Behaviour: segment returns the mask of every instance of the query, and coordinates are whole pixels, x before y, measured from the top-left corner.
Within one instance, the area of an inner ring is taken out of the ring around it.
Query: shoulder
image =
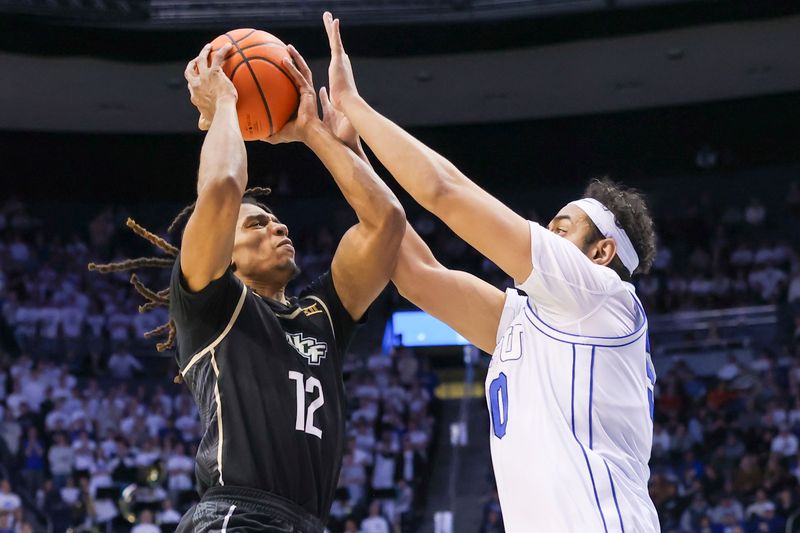
[[[341,313],[344,309],[343,305],[334,285],[331,272],[327,271],[309,284],[299,293],[298,299],[298,303],[306,314],[319,312],[320,310],[328,315],[332,320],[338,318]]]
[[[330,271],[327,271],[307,286],[299,293],[298,303],[307,317],[316,314],[326,314],[335,337],[341,348],[346,347],[357,325],[366,321],[366,313],[358,321],[354,320],[344,306],[338,294]]]

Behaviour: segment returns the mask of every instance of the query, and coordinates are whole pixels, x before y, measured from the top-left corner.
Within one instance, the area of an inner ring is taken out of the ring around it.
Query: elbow
[[[437,166],[434,172],[425,177],[423,182],[428,184],[425,192],[423,198],[418,199],[419,203],[427,210],[433,213],[437,213],[446,206],[448,200],[456,189],[455,179],[444,169]]]
[[[388,204],[384,218],[384,225],[387,231],[397,238],[398,242],[398,246],[405,232],[406,224],[406,214],[401,204],[398,199],[393,197],[388,203]]]
[[[406,225],[406,216],[403,208],[399,201],[393,196],[385,201],[383,209],[379,212],[377,223],[371,226],[375,235],[380,237],[381,241],[391,248],[399,248],[400,244],[405,233]]]

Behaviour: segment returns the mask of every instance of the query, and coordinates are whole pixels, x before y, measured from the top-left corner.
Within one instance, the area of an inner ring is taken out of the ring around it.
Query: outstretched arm
[[[338,295],[351,317],[358,321],[388,283],[396,262],[398,249],[405,229],[405,214],[397,198],[375,173],[369,164],[354,151],[359,148],[356,139],[352,150],[317,117],[308,121],[298,138],[290,129],[266,140],[273,143],[299,139],[306,143],[328,169],[350,206],[354,209],[359,222],[348,230],[339,243],[331,267],[332,279]],[[316,101],[310,69],[297,51],[291,45],[289,49],[293,62],[284,63],[292,75],[301,95],[301,105],[316,112]],[[326,93],[321,91],[323,107],[330,125],[332,109]]]
[[[233,85],[222,71],[220,66],[231,45],[227,45],[214,54],[210,67],[207,62],[211,45],[206,45],[197,58],[189,63],[185,72],[193,102],[211,109],[213,117],[201,151],[197,188],[197,199],[195,208],[187,223],[183,236],[180,257],[182,273],[191,291],[200,291],[212,281],[222,276],[230,264],[239,209],[247,181],[247,166],[246,153],[238,122],[236,108],[237,94]]]
[[[442,220],[458,235],[519,282],[526,280],[532,270],[529,226],[525,220],[466,177],[448,160],[429,148],[369,106],[359,95],[356,88],[349,59],[342,44],[338,19],[334,21],[330,13],[325,13],[324,20],[331,50],[331,61],[329,72],[331,90],[336,106],[341,109],[370,148],[403,188],[408,191],[417,202]]]
[[[483,351],[492,354],[496,344],[496,335],[504,304],[504,293],[488,283],[466,272],[449,270],[437,261],[429,248],[412,227],[407,225],[392,280],[402,295],[423,310],[449,325]]]

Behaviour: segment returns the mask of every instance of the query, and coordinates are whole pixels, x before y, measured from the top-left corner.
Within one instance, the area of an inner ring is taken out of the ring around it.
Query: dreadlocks
[[[141,226],[132,219],[128,217],[126,224],[134,233],[143,238],[164,252],[168,257],[142,257],[104,264],[89,263],[87,268],[91,271],[96,271],[104,274],[116,272],[128,271],[141,268],[153,268],[172,269],[179,252],[179,248]],[[169,287],[160,291],[155,291],[145,286],[135,273],[131,275],[130,282],[137,292],[148,301],[138,307],[140,313],[148,311],[161,306],[169,307]],[[144,334],[145,338],[161,337],[166,335],[167,339],[156,344],[157,351],[162,352],[175,346],[176,330],[174,321],[170,318],[168,322]],[[270,208],[254,199],[271,194],[271,189],[263,187],[253,187],[245,191],[243,195],[243,202],[252,203],[271,213]],[[178,213],[169,226],[167,231],[170,235],[183,226],[195,209],[196,203],[192,203]]]

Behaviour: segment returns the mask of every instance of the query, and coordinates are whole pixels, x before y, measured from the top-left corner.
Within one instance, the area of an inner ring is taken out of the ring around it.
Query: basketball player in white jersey
[[[452,164],[371,108],[358,94],[349,60],[342,46],[338,23],[328,12],[323,16],[331,48],[330,91],[333,102],[394,177],[418,202],[514,279],[517,288],[503,292],[473,276],[443,267],[411,227],[407,227],[393,279],[402,294],[424,310],[441,319],[487,353],[493,353],[485,386],[491,421],[491,451],[506,532],[511,533],[658,532],[658,518],[647,488],[652,440],[653,390],[655,375],[650,358],[646,316],[630,282],[632,274],[649,270],[655,251],[653,223],[642,195],[607,180],[596,180],[587,187],[583,198],[562,207],[546,228],[525,220],[464,176]]]

